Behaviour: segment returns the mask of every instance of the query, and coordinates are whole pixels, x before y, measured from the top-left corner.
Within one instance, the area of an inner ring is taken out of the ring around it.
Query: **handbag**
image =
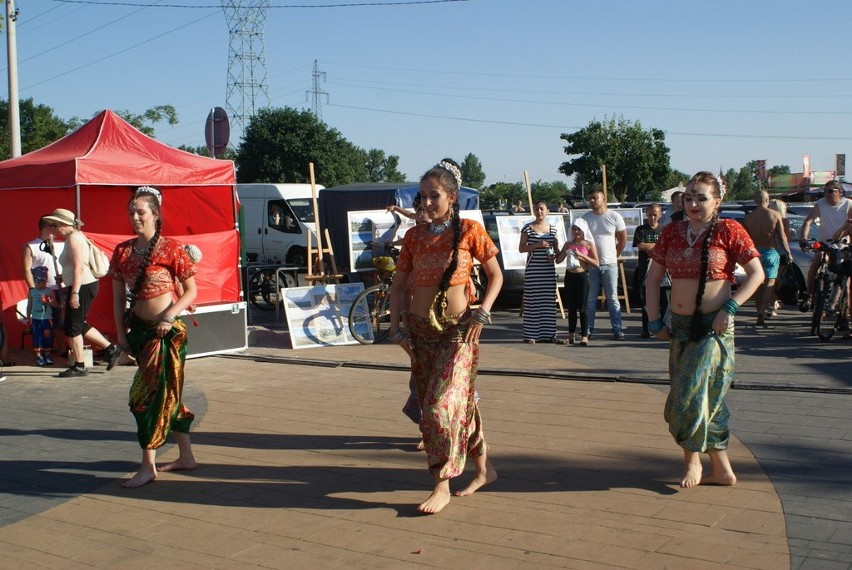
[[[109,266],[110,260],[102,250],[96,246],[92,240],[87,240],[89,245],[89,254],[88,265],[94,277],[99,278],[106,276],[109,270]]]

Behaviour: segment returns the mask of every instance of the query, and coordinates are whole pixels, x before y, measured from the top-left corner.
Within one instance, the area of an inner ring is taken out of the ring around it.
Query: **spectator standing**
[[[44,218],[57,225],[57,233],[65,239],[65,246],[58,261],[63,267],[62,279],[63,287],[62,298],[67,303],[63,329],[75,363],[66,370],[58,374],[61,378],[86,376],[89,372],[85,365],[83,346],[83,335],[100,348],[104,349],[103,354],[107,361],[107,369],[111,371],[121,354],[121,349],[116,345],[111,343],[96,329],[87,322],[87,314],[99,290],[99,281],[93,274],[89,266],[90,246],[87,238],[80,229],[83,224],[71,211],[59,208]]]
[[[760,190],[754,196],[756,208],[745,217],[743,224],[761,256],[761,263],[764,273],[764,280],[755,293],[755,299],[757,310],[756,324],[764,327],[766,315],[776,316],[774,308],[775,298],[774,285],[778,275],[781,259],[776,246],[780,243],[788,260],[792,258],[783,224],[783,219],[779,213],[769,208],[769,196],[766,191]]]
[[[681,221],[684,219],[683,200],[682,202],[683,192],[678,189],[671,194],[671,206],[663,216],[660,221],[660,227],[664,226],[673,221]]]
[[[606,194],[600,189],[595,189],[590,194],[588,200],[592,211],[582,216],[589,227],[599,258],[599,267],[589,267],[589,291],[587,299],[587,315],[588,327],[583,336],[590,338],[594,330],[599,291],[602,284],[614,340],[624,340],[624,336],[619,302],[617,296],[617,287],[619,274],[618,259],[626,245],[627,237],[626,225],[622,216],[616,212],[608,208]]]
[[[36,366],[52,365],[53,361],[50,354],[53,343],[53,309],[58,306],[55,296],[55,292],[47,286],[48,270],[46,266],[37,266],[30,269],[35,286],[29,289],[26,317],[30,326],[32,342]]]
[[[824,187],[824,196],[817,201],[806,218],[800,231],[800,244],[803,250],[813,221],[820,219],[818,240],[823,241],[830,239],[843,225],[850,216],[852,209],[852,202],[843,196],[841,182],[834,180],[827,183]],[[808,299],[801,308],[806,311],[810,308],[810,298],[813,293],[813,284],[816,273],[821,261],[821,253],[815,252],[808,271],[807,280]]]
[[[546,220],[549,212],[546,202],[539,201],[534,204],[535,220],[523,226],[520,231],[519,251],[527,254],[524,276],[524,285],[522,306],[523,318],[523,341],[530,344],[538,342],[556,342],[556,314],[555,310],[556,280],[556,273],[554,261],[555,252],[559,250],[556,234],[557,229]]]
[[[33,275],[30,271],[35,267],[45,267],[47,271],[47,286],[53,290],[58,289],[57,278],[58,274],[61,275],[61,267],[56,259],[61,255],[64,243],[60,242],[51,244],[52,239],[56,232],[57,224],[48,220],[46,216],[42,216],[39,220],[38,225],[39,234],[34,239],[24,244],[22,252],[22,266],[24,279],[31,290],[35,285]]]
[[[566,259],[566,271],[564,279],[565,296],[568,313],[568,324],[569,332],[567,340],[567,344],[571,345],[577,342],[576,325],[579,316],[580,332],[579,344],[586,347],[589,343],[589,338],[584,334],[587,329],[587,303],[589,288],[588,267],[598,267],[598,260],[594,242],[591,239],[591,233],[584,219],[578,217],[572,226],[572,239],[562,247],[556,257],[556,262],[560,263]]]
[[[646,222],[636,228],[632,244],[638,251],[638,261],[637,268],[633,275],[633,291],[638,291],[640,296],[642,309],[642,338],[650,338],[651,334],[648,330],[648,318],[645,306],[645,297],[644,288],[645,278],[651,260],[649,253],[654,247],[661,231],[660,221],[662,213],[659,203],[652,203],[645,209],[645,216]],[[661,314],[665,314],[666,310],[664,299],[661,295],[660,303],[661,307]]]

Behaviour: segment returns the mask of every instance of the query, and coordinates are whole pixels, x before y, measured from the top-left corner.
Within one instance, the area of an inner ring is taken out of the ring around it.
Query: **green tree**
[[[480,208],[485,210],[490,209],[508,209],[513,204],[519,200],[527,207],[527,195],[522,183],[518,182],[512,183],[500,182],[489,186],[480,190]]]
[[[338,131],[318,121],[312,113],[287,107],[262,109],[251,119],[244,132],[242,142],[236,152],[237,177],[240,183],[269,182],[304,183],[309,181],[308,163],[313,162],[315,166],[316,182],[327,187],[367,180],[365,152],[345,139]]]
[[[367,175],[367,180],[374,182],[405,182],[407,177],[398,170],[399,161],[399,157],[395,155],[386,156],[384,151],[377,149],[371,149],[365,152],[365,168]]]
[[[25,154],[41,148],[61,138],[70,132],[71,128],[69,123],[55,115],[53,109],[45,105],[35,104],[32,98],[20,100],[19,105],[21,143],[21,152]],[[8,101],[0,99],[0,114],[3,118],[0,122],[0,158],[7,159],[11,157],[8,117]]]
[[[177,147],[180,150],[201,156],[210,157],[211,155],[209,147],[202,146],[181,145]],[[222,153],[216,156],[217,159],[231,160],[235,160],[235,152],[231,147],[227,147]]]
[[[479,159],[474,154],[470,153],[465,156],[460,166],[462,174],[463,185],[480,190],[483,187],[486,177]]]
[[[575,157],[561,164],[559,171],[568,176],[578,175],[580,187],[588,191],[590,181],[599,184],[602,180],[602,165],[606,165],[608,187],[616,201],[636,200],[662,186],[670,170],[669,161],[669,150],[665,143],[665,134],[659,129],[644,130],[639,122],[632,123],[619,116],[601,121],[593,120],[588,126],[573,133],[564,133],[559,137],[568,143],[563,149],[569,157]]]
[[[170,125],[175,125],[179,123],[177,112],[173,106],[168,104],[156,106],[146,110],[140,115],[134,114],[127,110],[116,110],[115,113],[145,135],[154,138],[155,134],[154,124],[165,120]],[[74,116],[69,122],[72,129],[76,129],[89,120]],[[92,117],[96,116],[100,111],[92,114]]]
[[[545,182],[539,181],[531,184],[531,190],[534,202],[540,201],[544,201],[549,205],[557,205],[560,201],[569,199],[569,190],[566,183],[561,181]]]

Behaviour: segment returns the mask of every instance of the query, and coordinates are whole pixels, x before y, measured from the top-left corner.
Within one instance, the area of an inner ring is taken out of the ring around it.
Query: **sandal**
[[[535,344],[536,342],[535,340],[531,339],[524,339],[523,342],[527,344]]]

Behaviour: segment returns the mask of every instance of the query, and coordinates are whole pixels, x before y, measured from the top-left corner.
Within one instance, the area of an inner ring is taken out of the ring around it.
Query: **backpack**
[[[106,276],[109,270],[110,260],[103,251],[96,246],[92,240],[88,240],[89,247],[90,249],[88,263],[90,269],[94,277],[99,278]]]

